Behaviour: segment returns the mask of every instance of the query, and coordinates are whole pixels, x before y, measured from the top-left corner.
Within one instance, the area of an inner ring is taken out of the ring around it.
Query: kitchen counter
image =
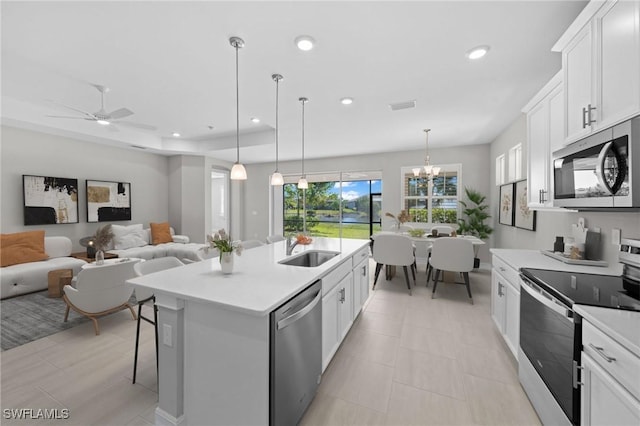
[[[366,248],[370,241],[326,238],[315,238],[310,245],[296,246],[291,256],[310,250],[335,251],[341,253],[316,268],[284,265],[277,263],[286,258],[286,240],[243,251],[241,256],[234,256],[234,272],[228,276],[222,273],[219,260],[215,258],[139,277],[128,281],[136,286],[153,290],[158,311],[159,360],[158,379],[158,406],[155,412],[157,425],[244,425],[269,423],[270,379],[270,313],[316,281],[331,282],[339,273],[348,283],[353,283],[353,267],[360,262],[361,249]]]
[[[568,272],[618,276],[622,274],[622,267],[620,263],[611,264],[607,267],[602,267],[568,264],[545,255],[538,250],[504,249],[498,249],[494,248],[490,250],[492,254],[498,257],[510,265],[518,271],[522,268],[530,268],[552,270],[563,271]]]
[[[640,312],[581,305],[574,305],[575,312],[594,325],[630,351],[640,358]]]
[[[234,256],[234,273],[225,276],[221,270],[218,258],[211,259],[129,280],[134,285],[150,289],[157,295],[162,294],[183,299],[213,304],[226,309],[239,311],[250,315],[265,316],[283,303],[315,281],[321,278],[340,264],[350,259],[353,254],[370,242],[367,240],[324,238],[314,238],[312,244],[295,246],[291,256],[310,250],[326,250],[341,253],[318,267],[303,267],[283,265],[278,262],[290,256],[286,256],[286,240],[243,251],[241,256]]]

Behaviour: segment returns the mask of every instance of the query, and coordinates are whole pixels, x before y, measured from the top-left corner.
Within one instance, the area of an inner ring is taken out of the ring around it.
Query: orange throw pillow
[[[0,235],[0,266],[3,267],[18,264],[39,261],[48,259],[48,255],[44,252],[44,240],[45,230],[32,231]]]
[[[150,223],[151,234],[152,238],[152,244],[155,245],[165,243],[173,242],[172,236],[170,232],[170,227],[168,221],[163,223]]]

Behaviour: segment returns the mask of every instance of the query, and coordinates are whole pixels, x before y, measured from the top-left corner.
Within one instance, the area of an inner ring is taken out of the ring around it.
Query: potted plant
[[[481,239],[486,239],[493,231],[491,227],[483,222],[491,216],[487,212],[489,207],[485,202],[486,196],[474,189],[465,187],[465,192],[469,202],[459,201],[464,208],[462,212],[464,217],[458,220],[458,233],[476,236]],[[479,267],[479,258],[474,258],[474,267]]]

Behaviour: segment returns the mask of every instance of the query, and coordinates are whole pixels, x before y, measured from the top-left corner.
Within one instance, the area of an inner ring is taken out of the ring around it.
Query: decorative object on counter
[[[42,176],[23,175],[24,224],[27,225],[78,223],[78,179],[66,178]]]
[[[131,187],[130,183],[92,180],[86,180],[87,210],[87,222],[93,223],[98,222],[106,222],[131,220]]]
[[[586,235],[585,244],[585,258],[591,260],[598,260],[602,259],[602,249],[600,232],[596,231],[588,230]]]
[[[395,222],[394,225],[397,230],[399,230],[400,226],[406,222],[410,220],[410,217],[406,210],[401,210],[401,212],[396,216],[388,212],[385,213],[385,216],[394,219]]]
[[[557,253],[563,253],[564,251],[564,240],[563,236],[556,236],[556,239],[553,247],[553,251]]]
[[[90,236],[79,239],[79,242],[81,246],[86,247],[86,257],[91,259],[96,257],[95,256],[96,250],[94,236]]]
[[[515,207],[514,211],[515,219],[515,226],[526,230],[535,231],[536,223],[536,211],[529,209],[527,195],[527,180],[522,180],[515,183]]]
[[[499,201],[500,199],[499,210],[499,223],[504,225],[513,226],[514,224],[514,186],[513,182],[508,184],[502,185],[500,187],[500,194]]]
[[[297,244],[304,245],[306,245],[311,244],[311,243],[313,240],[310,236],[306,235],[303,233],[299,233],[296,237]]]
[[[566,253],[557,253],[547,250],[541,250],[540,252],[545,255],[552,258],[567,264],[576,265],[592,266],[603,267],[609,267],[608,262],[604,260],[573,259]]]
[[[212,235],[207,235],[207,244],[203,249],[207,254],[210,249],[217,249],[220,254],[219,259],[222,271],[225,274],[230,274],[233,272],[234,262],[233,253],[236,252],[238,256],[242,254],[243,247],[240,241],[232,241],[230,236],[226,233],[225,229],[221,229]]]
[[[483,222],[491,216],[486,212],[489,207],[485,202],[486,196],[474,189],[465,187],[465,193],[470,203],[461,200],[460,203],[464,208],[462,212],[466,218],[458,219],[458,232],[462,235],[471,235],[476,236],[481,239],[486,239],[493,231],[491,227]]]
[[[111,223],[104,226],[99,228],[98,228],[94,237],[93,238],[95,249],[95,253],[96,265],[100,265],[104,264],[104,252],[112,240],[114,235],[111,228]]]

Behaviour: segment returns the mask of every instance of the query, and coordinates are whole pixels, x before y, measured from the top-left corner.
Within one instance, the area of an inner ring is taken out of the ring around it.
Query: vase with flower
[[[397,216],[393,215],[392,213],[386,212],[384,216],[392,218],[394,221],[394,227],[397,233],[398,232],[400,231],[400,226],[406,222],[410,220],[410,217],[406,210],[402,210]]]
[[[113,238],[114,235],[111,228],[111,223],[97,229],[96,233],[93,239],[93,245],[95,248],[95,253],[96,265],[100,265],[104,264],[104,252],[107,248]]]
[[[243,248],[240,241],[232,241],[230,235],[226,233],[225,229],[221,229],[212,235],[207,235],[207,246],[205,246],[205,252],[212,249],[217,249],[219,253],[219,258],[221,269],[224,274],[230,274],[233,272],[234,264],[234,252],[239,256],[241,255]]]

